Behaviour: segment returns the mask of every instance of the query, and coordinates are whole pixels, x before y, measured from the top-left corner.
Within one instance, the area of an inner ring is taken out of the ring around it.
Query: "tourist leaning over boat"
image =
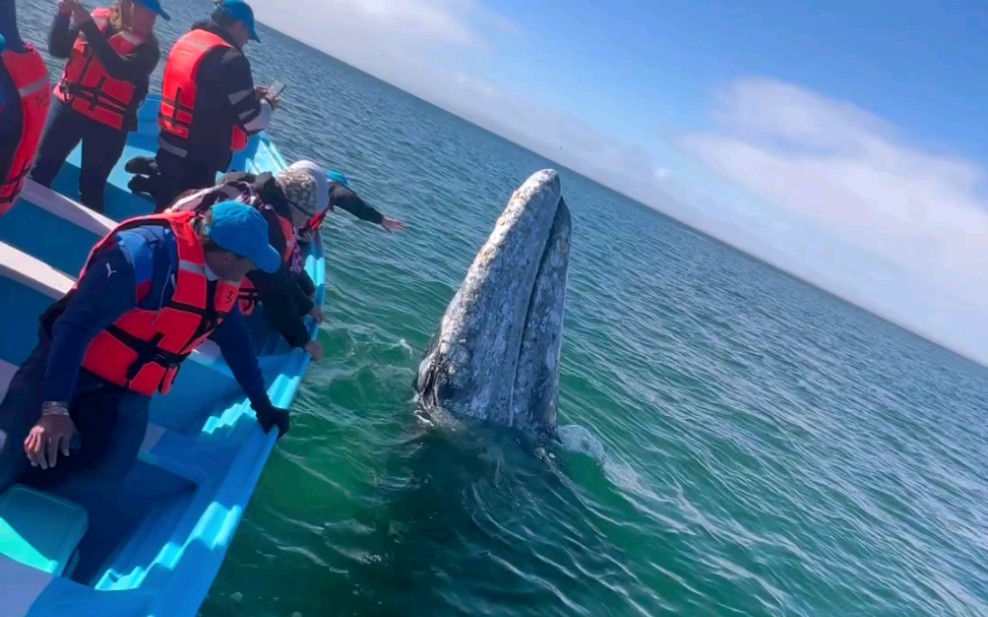
[[[249,61],[242,51],[249,40],[258,41],[252,9],[242,0],[224,0],[218,4],[209,21],[199,22],[173,46],[166,62],[159,113],[159,146],[154,159],[136,158],[128,162],[127,172],[148,175],[149,179],[136,177],[131,186],[132,190],[148,192],[154,197],[157,211],[164,211],[183,191],[214,186],[218,173],[228,168],[233,152],[247,147],[248,135],[266,129],[279,100],[268,96],[266,89],[255,87]]]
[[[50,105],[51,93],[46,64],[39,52],[30,44],[21,39],[16,20],[16,3],[12,0],[5,0],[0,3],[0,145],[0,216],[7,212],[16,201],[35,156]]]
[[[79,190],[81,203],[102,213],[106,185],[110,172],[123,153],[128,133],[137,129],[137,111],[148,91],[150,77],[160,58],[159,44],[153,33],[157,15],[170,19],[157,0],[120,0],[111,7],[97,8],[90,13],[78,0],[60,0],[49,38],[49,51],[55,57],[68,59],[61,78],[53,91],[58,102],[55,112],[51,115],[30,178],[45,186],[50,186],[74,148],[82,142]]]
[[[312,217],[300,228],[299,241],[303,244],[310,242],[315,231],[319,229],[329,212],[337,208],[344,210],[361,220],[379,225],[389,233],[403,229],[405,225],[402,221],[385,216],[379,211],[365,202],[357,193],[350,188],[348,179],[342,173],[330,170],[324,172],[328,181],[329,200],[327,206]],[[311,169],[323,173],[322,168],[310,161],[300,161],[292,165],[292,168],[302,168]]]
[[[296,246],[295,229],[324,207],[328,198],[325,188],[325,177],[318,173],[301,169],[287,169],[276,174],[266,173],[255,175],[248,172],[236,172],[225,175],[217,186],[185,194],[171,207],[170,211],[202,211],[218,201],[233,199],[250,205],[262,213],[269,226],[269,242],[281,254],[282,262],[277,271],[272,273],[256,271],[249,274],[244,280],[239,293],[241,313],[250,317],[258,303],[262,304],[268,323],[281,334],[291,346],[305,349],[316,360],[323,358],[323,349],[320,343],[311,339],[304,317],[308,313],[321,322],[321,312],[303,293],[296,281],[290,275],[289,269]]]
[[[75,286],[42,315],[38,345],[14,376],[0,408],[0,492],[17,480],[45,488],[76,472],[93,472],[99,478],[118,478],[129,470],[136,458],[147,428],[149,399],[156,393],[167,394],[182,362],[207,338],[214,340],[257,415],[258,422],[266,432],[276,425],[280,435],[289,429],[288,411],[274,407],[267,394],[258,361],[236,300],[242,278],[255,268],[272,273],[281,266],[281,256],[268,243],[268,225],[258,210],[231,200],[214,205],[205,215],[189,212],[138,217],[121,223],[94,246]]]

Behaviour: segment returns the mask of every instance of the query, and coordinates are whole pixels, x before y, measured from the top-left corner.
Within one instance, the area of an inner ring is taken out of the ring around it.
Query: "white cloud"
[[[680,145],[710,167],[768,203],[774,212],[797,221],[801,237],[815,235],[819,250],[803,257],[826,259],[834,268],[821,274],[830,289],[892,319],[988,363],[988,201],[984,193],[985,169],[958,157],[927,152],[908,143],[890,124],[850,104],[829,99],[791,85],[768,80],[740,80],[723,91],[713,117],[721,129],[715,132],[686,135]],[[856,253],[856,263],[836,263],[823,253],[830,244]],[[796,253],[807,249],[777,238],[774,252]],[[826,270],[819,264],[789,264],[783,265],[794,270]]]
[[[428,53],[456,48],[478,51],[488,50],[490,45],[485,33],[495,30],[516,34],[520,32],[512,23],[485,8],[475,0],[295,0],[289,3],[272,0],[261,0],[255,3],[255,12],[259,20],[344,60],[379,65],[382,58],[398,60],[400,65],[408,61],[421,61]]]
[[[540,106],[523,92],[515,92],[475,76],[475,64],[491,60],[497,52],[488,35],[495,30],[508,35],[517,42],[525,34],[514,24],[472,0],[295,0],[290,3],[261,0],[254,3],[256,15],[260,21],[528,148],[640,200],[656,200],[658,179],[645,148],[617,140],[569,113]],[[546,87],[551,87],[552,74],[548,72]]]

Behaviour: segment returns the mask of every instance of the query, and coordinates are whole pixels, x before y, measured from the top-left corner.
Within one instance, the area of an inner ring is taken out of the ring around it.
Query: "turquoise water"
[[[575,220],[559,414],[562,423],[582,426],[589,433],[547,461],[531,456],[509,431],[475,425],[458,430],[423,427],[414,417],[411,384],[419,357],[461,278],[513,189],[531,173],[553,164],[266,28],[262,45],[250,49],[261,84],[280,79],[290,85],[272,133],[288,158],[310,157],[344,169],[362,195],[410,225],[393,236],[341,213],[331,217],[325,237],[331,283],[327,320],[319,336],[329,352],[302,384],[293,429],[273,455],[202,613],[205,617],[363,615],[583,615],[908,616],[988,614],[988,428],[988,371],[709,239],[563,168],[561,183]],[[174,19],[162,35],[166,47],[209,3],[169,1]],[[41,42],[50,6],[19,5],[23,32]]]

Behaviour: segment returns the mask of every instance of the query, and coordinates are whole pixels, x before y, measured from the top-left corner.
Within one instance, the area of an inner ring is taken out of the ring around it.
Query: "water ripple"
[[[418,359],[462,276],[513,189],[533,171],[552,164],[264,27],[264,46],[248,49],[260,83],[277,78],[291,85],[271,131],[288,158],[314,157],[346,171],[364,198],[410,225],[395,235],[335,212],[324,229],[329,279],[326,322],[319,333],[329,355],[313,368],[298,393],[293,430],[278,444],[202,614],[207,615],[484,615],[512,617],[571,615],[920,616],[988,615],[988,424],[988,372],[739,254],[563,169],[562,184],[575,221],[559,409],[563,423],[583,426],[595,445],[538,458],[510,432],[468,423],[420,424],[412,413],[411,385]],[[172,21],[161,25],[162,45],[169,45],[204,8],[188,0],[171,0]],[[22,31],[42,45],[51,6],[20,5]]]

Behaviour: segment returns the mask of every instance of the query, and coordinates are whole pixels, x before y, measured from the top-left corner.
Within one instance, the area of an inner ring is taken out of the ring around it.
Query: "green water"
[[[530,173],[553,164],[265,28],[262,45],[250,50],[261,83],[278,78],[290,85],[272,133],[288,158],[311,157],[344,169],[362,195],[410,225],[393,236],[341,213],[331,217],[325,235],[330,280],[327,320],[319,337],[329,352],[304,381],[296,404],[293,431],[278,444],[202,612],[202,616],[493,615],[508,617],[567,615],[911,616],[988,614],[988,428],[988,371],[718,244],[567,170],[561,170],[564,193],[573,213],[574,233],[563,359],[560,423],[583,426],[589,435],[546,461],[531,456],[509,431],[475,425],[457,431],[425,427],[414,417],[411,384],[418,360],[452,294],[510,194]],[[161,36],[166,45],[209,4],[171,0],[172,21]],[[24,33],[38,41],[49,8],[20,5]]]

